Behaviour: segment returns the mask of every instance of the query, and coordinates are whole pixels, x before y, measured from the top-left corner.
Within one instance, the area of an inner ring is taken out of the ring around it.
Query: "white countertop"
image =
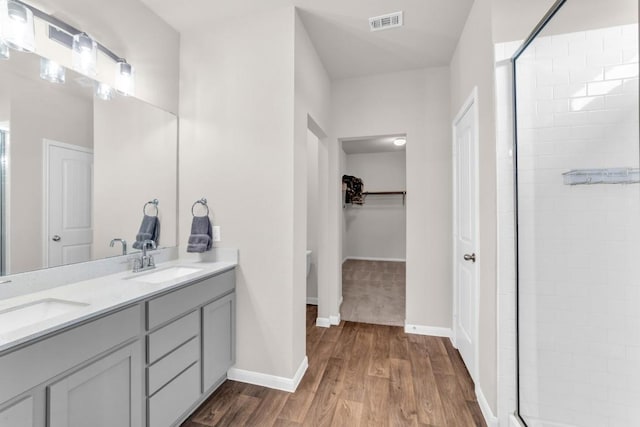
[[[16,328],[4,333],[0,332],[0,352],[75,324],[101,315],[125,306],[144,300],[199,279],[207,277],[234,268],[238,263],[226,261],[203,261],[179,259],[158,264],[156,269],[138,273],[122,272],[60,286],[7,299],[0,300],[0,313],[41,300],[52,299],[76,302],[88,305],[75,308],[71,311],[39,322]],[[198,271],[184,276],[157,284],[138,282],[134,278],[149,274],[174,266],[187,267],[198,269]]]

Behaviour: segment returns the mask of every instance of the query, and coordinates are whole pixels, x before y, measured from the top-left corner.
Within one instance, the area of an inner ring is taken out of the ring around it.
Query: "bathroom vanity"
[[[64,427],[105,426],[160,427],[178,425],[223,382],[235,359],[235,262],[196,262],[170,261],[147,273],[118,273],[0,301],[0,427]],[[25,312],[23,327],[2,328],[3,316],[15,324]]]

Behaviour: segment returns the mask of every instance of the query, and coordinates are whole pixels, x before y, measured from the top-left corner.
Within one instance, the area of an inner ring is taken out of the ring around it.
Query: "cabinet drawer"
[[[214,276],[158,298],[152,300],[147,303],[147,331],[157,326],[220,296],[234,289],[235,281],[235,271],[233,270]]]
[[[150,398],[148,402],[148,425],[152,427],[163,427],[173,425],[177,419],[181,416],[197,401],[200,396],[200,367],[199,363],[195,363],[185,371]]]
[[[118,312],[39,341],[0,357],[0,384],[9,386],[0,386],[0,404],[89,359],[100,354],[121,343],[138,336],[141,331],[141,309],[139,305]]]
[[[198,335],[199,331],[200,321],[199,312],[195,311],[173,322],[154,332],[147,337],[148,343],[147,362],[152,363],[190,339]]]
[[[147,369],[147,377],[148,381],[147,394],[152,395],[159,389],[170,381],[193,363],[198,361],[200,352],[200,341],[196,336],[189,341],[148,368]]]

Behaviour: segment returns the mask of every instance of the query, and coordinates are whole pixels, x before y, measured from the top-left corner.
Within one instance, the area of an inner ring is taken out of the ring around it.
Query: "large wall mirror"
[[[121,244],[110,246],[111,239],[126,239],[130,253],[141,223],[145,203],[156,198],[159,202],[157,213],[160,225],[159,247],[175,246],[177,234],[177,116],[135,98],[116,95],[108,101],[94,97],[94,81],[67,68],[65,83],[53,83],[40,78],[40,57],[34,54],[11,52],[11,59],[0,61],[0,225],[2,229],[0,245],[0,271],[4,275],[122,255]],[[147,214],[156,215],[155,206],[147,206]]]

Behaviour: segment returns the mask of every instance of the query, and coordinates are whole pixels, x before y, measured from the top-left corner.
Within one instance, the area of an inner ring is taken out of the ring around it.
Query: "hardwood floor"
[[[314,326],[317,315],[316,306],[307,306],[307,354],[309,358],[309,367],[295,394],[227,380],[181,427],[240,426],[367,426],[454,426],[458,427],[486,426],[475,396],[473,383],[458,353],[448,339],[406,334],[401,327],[376,325],[346,321],[328,329]]]

